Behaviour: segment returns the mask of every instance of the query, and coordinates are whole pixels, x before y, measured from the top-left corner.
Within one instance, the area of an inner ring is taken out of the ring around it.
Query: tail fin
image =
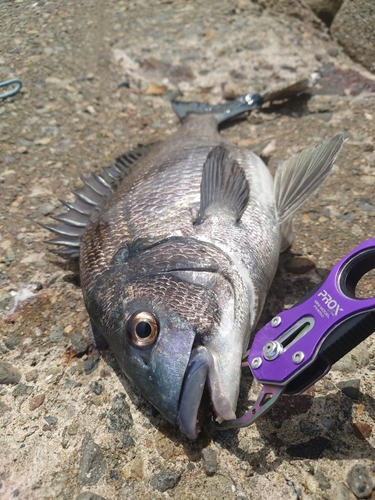
[[[263,103],[263,98],[258,94],[247,94],[237,99],[220,105],[210,105],[202,103],[192,102],[173,101],[171,102],[173,109],[182,122],[189,114],[210,114],[214,115],[219,123],[250,110],[261,107]]]

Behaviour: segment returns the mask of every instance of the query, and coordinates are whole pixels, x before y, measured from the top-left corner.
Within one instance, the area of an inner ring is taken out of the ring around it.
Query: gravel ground
[[[49,253],[43,240],[50,236],[40,225],[59,211],[59,199],[74,200],[71,190],[80,185],[79,177],[98,170],[132,147],[165,138],[179,126],[168,101],[175,96],[213,103],[247,92],[263,92],[294,81],[320,69],[323,76],[312,97],[302,96],[290,103],[276,104],[225,127],[222,134],[262,155],[273,172],[278,162],[299,150],[343,131],[348,139],[331,176],[295,217],[296,238],[291,250],[281,256],[279,269],[260,323],[293,303],[324,277],[335,262],[363,240],[374,236],[375,208],[375,83],[370,74],[349,59],[331,38],[325,27],[303,4],[296,1],[153,1],[48,1],[0,1],[0,81],[19,76],[25,85],[15,97],[0,101],[0,186],[1,192],[0,287],[1,330],[0,355],[0,498],[90,500],[122,498],[237,499],[265,498],[342,500],[375,497],[375,399],[375,341],[374,334],[338,363],[328,375],[304,395],[287,397],[253,427],[239,431],[218,432],[208,427],[193,443],[164,421],[121,374],[111,353],[94,349],[75,268]],[[259,389],[245,373],[237,414],[246,410]],[[361,293],[371,296],[374,282],[371,277],[361,285]]]

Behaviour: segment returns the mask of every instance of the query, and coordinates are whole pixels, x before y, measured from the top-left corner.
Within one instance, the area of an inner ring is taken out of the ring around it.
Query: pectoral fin
[[[222,211],[232,217],[236,223],[238,222],[246,208],[249,198],[249,185],[245,175],[244,171],[237,161],[230,158],[228,150],[220,146],[216,146],[209,154],[203,167],[201,187],[200,214],[197,223],[202,223],[207,216],[209,211],[217,209]]]
[[[328,140],[316,146],[305,149],[290,159],[285,161],[277,170],[275,178],[275,196],[278,219],[280,224],[288,220],[293,213],[300,207],[313,192],[326,178],[330,173],[334,162],[340,151],[345,140],[341,133]]]

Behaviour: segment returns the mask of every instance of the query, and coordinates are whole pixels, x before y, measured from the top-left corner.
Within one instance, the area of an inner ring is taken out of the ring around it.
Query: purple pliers
[[[355,294],[357,283],[369,271],[375,268],[375,238],[363,242],[335,265],[326,279],[305,296],[290,309],[282,312],[276,316],[256,334],[248,356],[247,361],[253,375],[263,386],[259,396],[250,410],[243,417],[229,421],[225,421],[218,425],[219,429],[244,427],[250,425],[274,405],[282,394],[299,394],[303,392],[327,374],[331,366],[375,331],[375,297],[364,299],[357,298]]]

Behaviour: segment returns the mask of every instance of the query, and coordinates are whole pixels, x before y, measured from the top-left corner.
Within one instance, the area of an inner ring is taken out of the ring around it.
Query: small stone
[[[349,380],[337,383],[337,387],[348,397],[354,400],[357,400],[359,396],[360,383],[360,379],[351,379],[353,380]]]
[[[44,138],[36,139],[34,142],[35,145],[47,145],[51,142],[52,138],[50,137],[42,137]]]
[[[141,480],[144,478],[144,464],[142,459],[138,454],[127,466],[123,471],[124,477],[128,479],[132,479]]]
[[[6,412],[11,410],[11,408],[10,407],[0,400],[0,416],[3,416]]]
[[[71,436],[73,436],[77,434],[79,430],[80,426],[79,422],[74,422],[71,424],[66,428],[67,430],[66,432]]]
[[[48,203],[49,202],[41,204],[38,208],[38,213],[39,213],[44,216],[51,214],[55,208],[55,205]],[[26,262],[22,261],[20,261],[24,263]]]
[[[29,382],[36,381],[38,378],[38,371],[36,369],[32,369],[34,370],[31,370],[25,374],[25,378],[27,382]]]
[[[94,394],[99,395],[103,393],[104,387],[101,383],[97,381],[94,381],[90,383],[90,387]]]
[[[109,432],[121,432],[130,428],[133,424],[133,419],[130,411],[130,407],[127,402],[124,394],[117,394],[113,399],[111,408],[109,413],[108,420],[109,420],[108,427]]]
[[[320,469],[316,470],[314,476],[319,485],[320,488],[323,489],[329,489],[331,488],[331,484],[325,475]]]
[[[64,336],[64,327],[61,325],[59,326],[49,334],[49,338],[51,342],[58,342],[62,340]]]
[[[63,388],[80,387],[82,386],[82,383],[80,382],[78,382],[72,379],[68,379],[64,384]]]
[[[91,105],[90,105],[86,107],[86,110],[89,114],[94,115],[96,114],[96,112],[95,108]]]
[[[375,206],[371,204],[365,199],[361,199],[359,206],[360,210],[368,212],[374,212],[375,210]]]
[[[362,342],[337,362],[333,365],[332,370],[343,372],[353,372],[368,365],[370,360],[369,353],[367,348]]]
[[[286,271],[295,274],[299,275],[300,274],[304,274],[310,271],[315,268],[315,263],[311,260],[305,257],[298,257],[294,256],[293,258],[287,260],[284,265]]]
[[[4,361],[0,361],[0,384],[11,385],[19,384],[18,383],[21,378],[21,374],[19,370],[13,367],[11,364]]]
[[[253,41],[248,41],[244,43],[244,47],[249,50],[253,51],[257,51],[263,49],[263,45],[257,40],[251,40]]]
[[[313,422],[311,422],[307,420],[302,420],[299,422],[299,426],[301,433],[306,434],[306,435],[315,437],[320,435],[321,433],[321,428]]]
[[[96,484],[106,471],[106,462],[104,456],[99,447],[92,439],[91,434],[87,432],[83,440],[82,445],[80,467],[78,478],[78,482],[83,485],[92,485]]]
[[[10,305],[12,301],[12,297],[11,295],[7,293],[8,294],[0,294],[0,309],[4,310],[5,309]]]
[[[88,344],[85,338],[80,334],[74,333],[71,337],[71,343],[73,352],[78,356],[85,354],[88,348]]]
[[[73,330],[73,326],[71,325],[67,325],[64,329],[64,333],[66,334],[70,334]]]
[[[9,350],[13,350],[19,345],[20,341],[20,337],[17,333],[13,333],[6,337],[5,337],[3,341],[5,345]]]
[[[175,487],[178,483],[180,479],[181,475],[178,473],[169,469],[160,472],[154,475],[150,480],[150,484],[156,489],[161,492],[164,492]]]
[[[53,416],[45,416],[44,418],[50,427],[51,426],[55,426],[57,424],[58,420],[58,418]]]
[[[167,92],[168,88],[164,85],[160,85],[152,83],[147,87],[145,94],[146,92],[146,95],[162,95]]]
[[[45,375],[46,375],[45,380],[48,384],[57,384],[60,380],[63,375],[64,371],[63,368],[59,367],[53,367],[49,369],[48,369]]]
[[[360,464],[355,464],[351,469],[347,475],[346,479],[349,487],[353,492],[357,498],[364,498],[369,497],[372,491],[373,487],[372,479],[369,472],[366,467]]]
[[[354,434],[358,439],[362,439],[363,440],[369,438],[372,432],[372,428],[369,424],[365,423],[358,422],[354,422],[353,425],[353,430]]]
[[[45,394],[43,393],[44,394],[40,394],[31,399],[29,403],[29,410],[32,411],[33,411],[38,408],[44,403],[45,399]]]
[[[106,500],[105,498],[92,492],[86,491],[84,492],[83,492],[78,495],[75,500]]]
[[[217,454],[215,450],[211,448],[204,448],[202,451],[203,464],[205,472],[207,476],[212,476],[216,473],[218,464],[217,463]]]
[[[23,396],[31,394],[33,390],[33,387],[27,385],[22,383],[19,383],[12,393],[14,397],[21,396]]]
[[[126,448],[131,447],[135,445],[135,441],[134,440],[130,434],[131,433],[125,432],[123,436],[122,443],[123,447]]]
[[[6,249],[6,258],[8,262],[11,262],[15,260],[15,253],[11,247],[10,247]]]
[[[68,447],[69,443],[69,439],[67,435],[67,427],[65,427],[63,431],[62,436],[61,444],[64,449],[66,449]]]
[[[356,500],[355,497],[348,489],[343,483],[334,483],[331,485],[331,489],[329,493],[325,498],[328,500]]]
[[[96,369],[100,359],[100,355],[99,353],[95,353],[89,357],[84,363],[84,370],[86,374],[88,374],[92,372]]]
[[[370,186],[374,186],[375,184],[375,176],[365,175],[363,176],[360,177],[361,182]]]

